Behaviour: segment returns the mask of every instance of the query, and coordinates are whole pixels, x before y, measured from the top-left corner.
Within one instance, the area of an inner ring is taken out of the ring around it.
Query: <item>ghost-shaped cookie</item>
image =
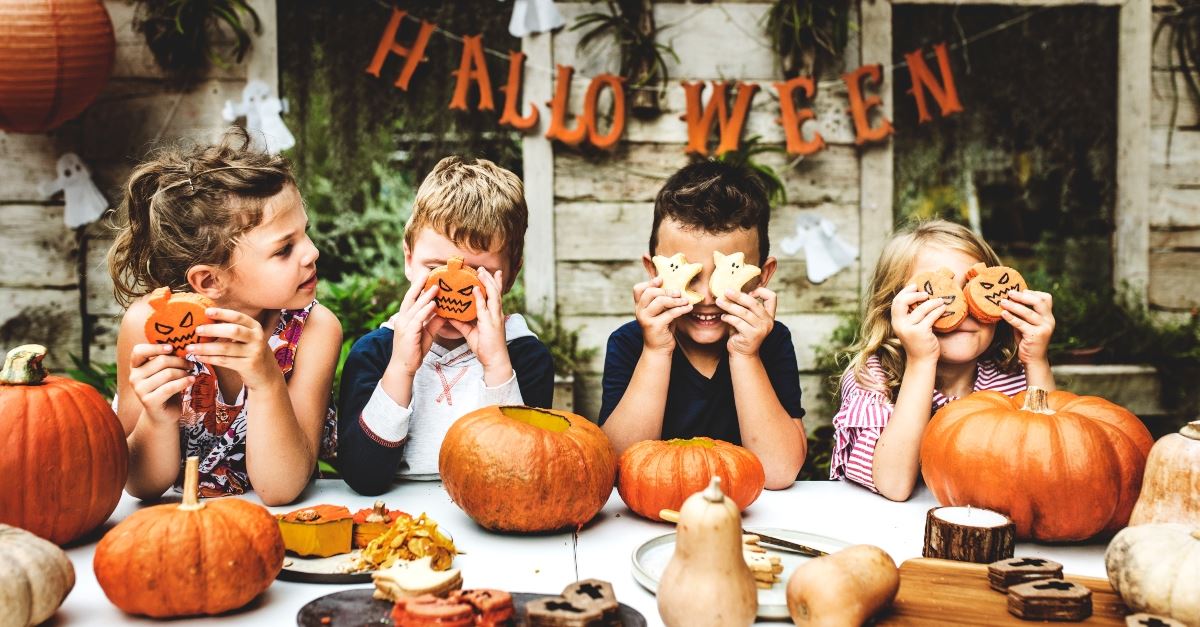
[[[73,229],[92,222],[99,218],[107,210],[109,203],[92,181],[89,169],[76,154],[68,152],[59,157],[56,167],[57,178],[53,181],[41,184],[39,191],[47,197],[61,191],[64,198],[64,221],[67,227]]]
[[[710,292],[714,298],[722,297],[727,290],[740,291],[746,283],[761,273],[761,269],[754,265],[744,263],[744,252],[738,252],[731,255],[726,255],[718,251],[713,251],[714,263],[714,268],[709,281]]]
[[[147,318],[144,328],[145,334],[150,343],[169,344],[174,350],[174,354],[180,357],[186,357],[185,346],[213,340],[213,337],[197,336],[194,330],[200,325],[213,322],[205,313],[207,308],[215,306],[213,301],[203,295],[185,292],[172,294],[170,287],[160,287],[153,292],[148,302],[152,309],[151,315]]]
[[[1009,292],[1025,290],[1027,284],[1019,272],[1012,268],[1004,266],[987,266],[982,262],[974,265],[967,272],[968,281],[964,290],[969,311],[971,315],[981,322],[994,323],[1000,320],[1003,310],[1000,305]]]
[[[916,275],[913,280],[918,289],[925,292],[932,298],[939,298],[945,302],[946,307],[942,314],[933,324],[933,331],[947,333],[957,329],[967,317],[968,309],[964,293],[955,280],[953,272],[947,268],[941,267],[936,270]]]
[[[697,263],[689,263],[683,253],[677,253],[670,258],[658,255],[653,256],[652,261],[660,278],[662,278],[664,290],[677,290],[693,305],[700,302],[703,298],[697,293],[686,288],[701,271],[704,265]]]
[[[270,88],[264,81],[254,80],[248,82],[243,90],[241,103],[226,101],[222,111],[223,119],[231,122],[244,115],[246,121],[245,127],[250,133],[253,147],[274,154],[295,146],[295,138],[286,126],[281,116],[283,104],[280,99],[272,96]]]

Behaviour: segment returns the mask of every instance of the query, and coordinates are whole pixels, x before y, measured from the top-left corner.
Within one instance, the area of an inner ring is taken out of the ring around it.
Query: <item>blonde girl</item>
[[[875,269],[851,361],[841,379],[841,405],[833,421],[837,433],[830,478],[847,478],[896,501],[906,500],[912,493],[919,471],[919,452],[922,435],[933,412],[947,403],[975,391],[989,389],[1013,396],[1030,385],[1055,390],[1046,351],[1054,328],[1051,295],[1034,291],[1011,292],[1002,304],[1002,322],[987,325],[970,316],[952,333],[934,333],[933,324],[947,306],[941,299],[933,299],[911,281],[918,274],[944,267],[950,269],[961,287],[968,269],[977,262],[1000,266],[1000,261],[990,246],[968,228],[943,220],[923,222],[896,234],[885,246]]]
[[[330,392],[341,339],[341,326],[333,314],[315,301],[317,251],[306,233],[308,217],[285,159],[253,151],[245,131],[235,128],[217,145],[188,149],[172,148],[156,153],[132,171],[118,213],[123,225],[107,259],[118,299],[127,308],[119,331],[117,412],[126,432],[130,453],[129,494],[144,499],[157,498],[173,485],[179,490],[181,463],[186,456],[200,456],[202,496],[237,495],[253,488],[266,505],[293,502],[307,484],[320,452],[331,453],[336,430]],[[216,340],[188,346],[186,359],[171,354],[171,346],[149,343],[143,329],[151,310],[146,295],[163,285],[175,292],[194,292],[210,298],[216,306],[206,312],[214,322],[196,327],[196,333]]]

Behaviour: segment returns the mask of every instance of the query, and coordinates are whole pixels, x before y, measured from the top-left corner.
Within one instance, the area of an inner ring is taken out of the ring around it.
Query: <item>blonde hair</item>
[[[117,301],[125,307],[144,294],[166,285],[174,291],[191,291],[186,275],[191,267],[202,263],[224,268],[229,262],[240,237],[262,221],[265,201],[295,182],[286,159],[251,149],[251,137],[241,127],[233,127],[217,145],[190,147],[172,146],[153,153],[131,172],[117,211],[118,234],[106,257]]]
[[[417,235],[424,228],[429,228],[449,239],[457,246],[477,251],[489,251],[499,241],[514,273],[521,265],[528,214],[521,178],[488,160],[450,156],[439,161],[417,190],[412,213],[405,228],[404,240],[411,251]],[[511,285],[515,276],[504,279]]]
[[[863,304],[861,325],[855,341],[846,351],[853,356],[847,368],[864,388],[880,391],[891,400],[903,377],[905,364],[905,352],[891,325],[891,307],[893,299],[906,283],[919,252],[926,247],[939,247],[962,252],[991,266],[1001,263],[993,249],[978,235],[964,226],[944,220],[933,220],[914,224],[900,231],[889,240],[881,253],[869,287],[869,297]],[[994,359],[1003,370],[1012,370],[1017,362],[1016,339],[1009,324],[1000,322],[992,342],[981,358]],[[867,361],[872,356],[878,356],[885,379],[879,382],[868,370]]]

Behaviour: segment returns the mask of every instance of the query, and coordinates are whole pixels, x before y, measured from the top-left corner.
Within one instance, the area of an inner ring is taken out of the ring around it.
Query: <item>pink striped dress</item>
[[[831,460],[830,479],[846,478],[877,492],[873,476],[873,459],[875,446],[882,431],[892,415],[893,405],[881,392],[863,387],[848,369],[841,379],[841,405],[833,420],[835,431],[835,445]],[[1026,389],[1026,379],[1023,367],[1011,373],[1002,371],[994,361],[979,361],[973,391],[992,390],[1012,396]],[[867,362],[868,372],[879,381],[884,381],[884,373],[877,357],[871,356]],[[932,412],[957,399],[944,395],[935,389],[932,400]]]

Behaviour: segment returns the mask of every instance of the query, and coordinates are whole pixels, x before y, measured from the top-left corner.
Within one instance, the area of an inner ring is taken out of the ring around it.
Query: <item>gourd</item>
[[[813,559],[799,566],[790,577],[787,588],[787,605],[793,621],[796,625],[816,627],[834,627],[863,624],[866,620],[891,603],[898,591],[900,583],[899,571],[890,555],[878,547],[871,545],[855,545],[832,554]]]
[[[351,552],[354,522],[350,511],[344,506],[322,504],[299,509],[277,517],[280,532],[284,542],[285,549],[301,556],[329,557],[335,555]]]
[[[262,506],[234,497],[199,502],[197,498],[198,480],[198,457],[188,457],[182,504],[162,504],[137,511],[108,532],[97,545],[93,565],[97,580],[110,601],[125,612],[159,618],[218,614],[244,606],[268,588],[283,567],[284,544],[275,518]]]
[[[680,510],[674,552],[660,580],[657,591],[659,613],[667,627],[735,627],[748,625],[754,622],[758,607],[757,590],[754,578],[742,554],[741,518],[736,503],[722,492],[720,478],[712,477],[707,488],[688,497]]]
[[[618,490],[621,497],[634,512],[652,520],[662,520],[658,513],[664,509],[678,510],[689,496],[703,489],[714,475],[720,477],[723,491],[738,505],[739,510],[745,510],[760,496],[765,485],[765,470],[756,455],[745,448],[703,436],[689,439],[645,440],[630,447],[621,455],[618,466]]]
[[[1129,524],[1134,525],[1159,522],[1174,522],[1200,527],[1200,421],[1193,421],[1181,429],[1178,433],[1165,436],[1155,443],[1148,457],[1140,496],[1133,510]]]
[[[0,609],[0,627],[27,627],[42,623],[52,616],[72,589],[75,582],[74,569],[66,554],[56,545],[22,529],[0,523]]]
[[[388,510],[384,502],[379,500],[374,503],[372,508],[360,510],[353,515],[353,548],[364,548],[375,538],[386,531],[399,517],[412,518],[407,513],[397,510]]]
[[[941,505],[968,505],[998,511],[1014,519],[1018,538],[1042,541],[1076,541],[1115,532],[1126,525],[1140,490],[1146,459],[1154,440],[1136,415],[1102,398],[1047,391],[1034,387],[1011,398],[994,391],[976,392],[942,407],[930,421],[922,441],[920,454],[923,478]]]
[[[615,476],[615,460],[609,441],[599,427],[582,417],[565,411],[514,406],[489,406],[470,412],[455,422],[446,433],[440,450],[439,468],[444,487],[454,502],[477,523],[490,530],[509,532],[536,532],[581,527],[598,513],[611,495]]]
[[[107,520],[118,504],[127,477],[128,453],[123,428],[110,406],[94,388],[74,380],[48,375],[42,364],[47,349],[39,345],[24,345],[10,350],[0,373],[0,473],[6,485],[0,491],[0,522],[16,526],[61,545],[81,537]]]
[[[1173,523],[1153,523],[1129,527],[1119,532],[1110,543],[1105,554],[1106,567],[1110,583],[1128,607],[1137,612],[1164,615],[1190,625],[1200,625],[1200,527]]]

